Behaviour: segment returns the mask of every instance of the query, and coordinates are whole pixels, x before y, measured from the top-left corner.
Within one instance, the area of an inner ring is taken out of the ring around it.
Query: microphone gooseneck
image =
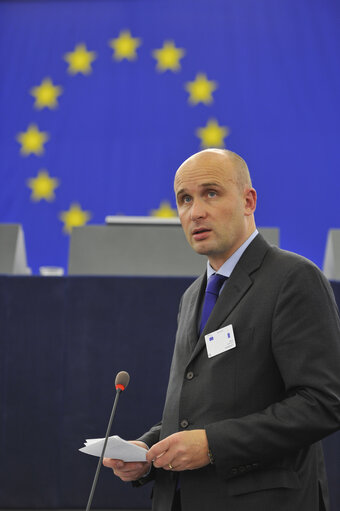
[[[86,511],[90,511],[91,506],[99,475],[103,460],[108,439],[118,402],[119,396],[121,392],[125,390],[130,380],[129,374],[125,371],[120,371],[117,375],[115,380],[116,394],[112,410],[107,429],[104,443],[100,458],[97,467],[91,490],[87,505],[86,507]]]

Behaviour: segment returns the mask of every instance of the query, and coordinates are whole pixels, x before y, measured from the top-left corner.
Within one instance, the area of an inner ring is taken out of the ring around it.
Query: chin
[[[210,251],[206,245],[198,243],[195,243],[191,244],[192,249],[197,253],[201,255],[207,255],[211,252]]]

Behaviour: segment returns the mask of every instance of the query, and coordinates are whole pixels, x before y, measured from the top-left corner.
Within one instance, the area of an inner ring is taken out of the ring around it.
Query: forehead
[[[233,167],[229,161],[219,155],[208,155],[195,155],[184,162],[178,170],[176,174],[174,184],[175,192],[191,187],[199,186],[205,183],[215,183],[221,186],[235,181],[235,173]]]

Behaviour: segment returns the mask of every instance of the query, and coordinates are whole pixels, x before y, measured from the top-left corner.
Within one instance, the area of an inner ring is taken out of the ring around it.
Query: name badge
[[[232,325],[227,325],[227,326],[215,331],[205,335],[205,340],[207,351],[208,357],[210,358],[236,347],[236,344]]]

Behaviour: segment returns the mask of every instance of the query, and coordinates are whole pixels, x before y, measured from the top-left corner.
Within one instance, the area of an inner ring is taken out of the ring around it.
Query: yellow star
[[[35,201],[39,201],[44,198],[47,201],[51,201],[55,199],[55,195],[54,191],[59,185],[59,180],[55,178],[50,177],[48,171],[44,170],[39,171],[37,177],[28,179],[27,182],[28,187],[32,189],[31,200]]]
[[[30,124],[26,132],[21,132],[17,135],[16,139],[22,146],[20,150],[22,155],[26,156],[32,153],[39,155],[43,154],[44,150],[43,144],[48,140],[49,140],[49,136],[47,132],[40,132],[36,124]]]
[[[220,126],[215,119],[210,119],[205,127],[199,128],[196,130],[196,134],[201,140],[201,147],[206,148],[211,147],[215,147],[220,148],[224,147],[224,138],[229,135],[230,131],[228,127],[224,126]]]
[[[185,50],[181,48],[176,48],[173,41],[164,41],[163,48],[154,50],[152,53],[153,57],[157,60],[157,64],[156,69],[162,72],[168,70],[177,71],[181,68],[179,61],[185,54]]]
[[[217,82],[213,81],[209,81],[204,73],[198,73],[194,81],[190,82],[186,82],[185,89],[190,93],[189,99],[189,103],[195,105],[201,102],[207,105],[213,102],[212,92],[214,92],[217,88]]]
[[[87,51],[86,44],[78,44],[73,52],[69,52],[64,55],[64,60],[69,63],[68,73],[74,75],[77,73],[82,73],[85,75],[91,73],[92,69],[91,64],[96,58],[96,52],[92,51]]]
[[[156,217],[168,218],[173,217],[177,217],[177,210],[172,208],[170,202],[166,201],[162,201],[159,208],[155,210],[151,210],[150,215]]]
[[[52,109],[58,106],[57,100],[58,96],[62,94],[63,90],[61,86],[54,86],[50,78],[46,78],[42,81],[40,86],[36,86],[30,89],[30,93],[35,99],[34,108],[41,109],[47,107]]]
[[[77,203],[72,203],[68,211],[62,211],[58,217],[64,222],[64,226],[63,230],[67,233],[71,233],[73,227],[83,226],[89,221],[92,215],[89,211],[85,211],[81,209],[81,206]]]
[[[128,60],[135,60],[137,56],[136,50],[141,44],[141,38],[133,38],[129,30],[124,30],[120,32],[120,33],[118,38],[114,38],[109,41],[109,45],[114,51],[113,58],[119,61],[123,60],[124,58]]]

